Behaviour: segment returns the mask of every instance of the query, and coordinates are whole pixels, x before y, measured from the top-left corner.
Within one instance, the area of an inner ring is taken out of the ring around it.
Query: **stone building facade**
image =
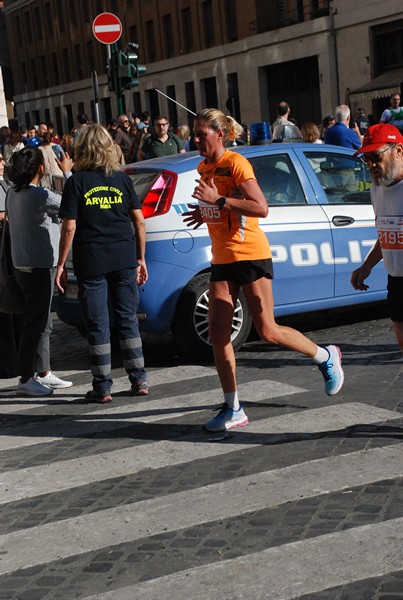
[[[16,118],[22,124],[53,120],[58,131],[69,131],[76,123],[76,114],[84,112],[95,118],[92,72],[97,72],[99,91],[99,113],[101,123],[116,115],[118,108],[115,95],[109,91],[106,72],[108,47],[98,42],[93,35],[92,24],[95,17],[105,11],[117,14],[124,28],[117,46],[124,49],[129,42],[139,43],[139,62],[147,66],[147,72],[140,80],[140,86],[124,94],[124,112],[148,110],[152,115],[166,114],[172,122],[192,122],[192,113],[206,106],[216,106],[232,113],[242,124],[274,120],[276,103],[281,99],[287,100],[298,123],[308,120],[319,122],[341,102],[350,102],[353,112],[360,105],[377,119],[388,102],[388,95],[399,88],[403,77],[403,6],[400,0],[307,0],[4,0],[4,9],[14,81]]]

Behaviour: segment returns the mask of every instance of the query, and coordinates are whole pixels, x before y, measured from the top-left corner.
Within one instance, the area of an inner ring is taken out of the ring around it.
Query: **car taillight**
[[[159,216],[169,211],[172,201],[176,185],[177,178],[177,174],[169,171],[163,171],[158,177],[147,194],[142,205],[142,211],[145,219],[155,216]]]

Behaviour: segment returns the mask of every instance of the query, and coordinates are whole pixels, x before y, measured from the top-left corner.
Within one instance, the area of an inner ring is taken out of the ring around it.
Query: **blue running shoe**
[[[329,353],[329,359],[325,362],[321,363],[318,367],[324,377],[326,394],[330,396],[337,394],[343,386],[344,378],[344,373],[341,364],[341,351],[336,345],[324,346]]]
[[[249,421],[242,407],[241,407],[236,411],[228,407],[228,406],[225,402],[218,414],[213,418],[205,423],[203,427],[208,431],[213,432],[225,431],[237,427],[242,427],[248,425]]]

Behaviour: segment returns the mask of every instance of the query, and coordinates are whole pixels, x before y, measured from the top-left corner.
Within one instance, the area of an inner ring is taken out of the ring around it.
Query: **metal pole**
[[[99,93],[98,80],[97,73],[94,69],[92,72],[93,93],[94,99],[95,119],[98,124],[100,123],[99,110]]]

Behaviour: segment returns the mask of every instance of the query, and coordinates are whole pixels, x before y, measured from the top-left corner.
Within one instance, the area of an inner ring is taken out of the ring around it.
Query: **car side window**
[[[257,181],[263,192],[269,205],[306,204],[305,196],[300,181],[289,157],[287,154],[275,154],[271,155],[249,158],[253,167]]]
[[[371,204],[370,196],[371,178],[368,167],[361,162],[359,158],[347,155],[325,152],[327,151],[304,152],[304,153],[326,195],[328,202],[334,204]]]

